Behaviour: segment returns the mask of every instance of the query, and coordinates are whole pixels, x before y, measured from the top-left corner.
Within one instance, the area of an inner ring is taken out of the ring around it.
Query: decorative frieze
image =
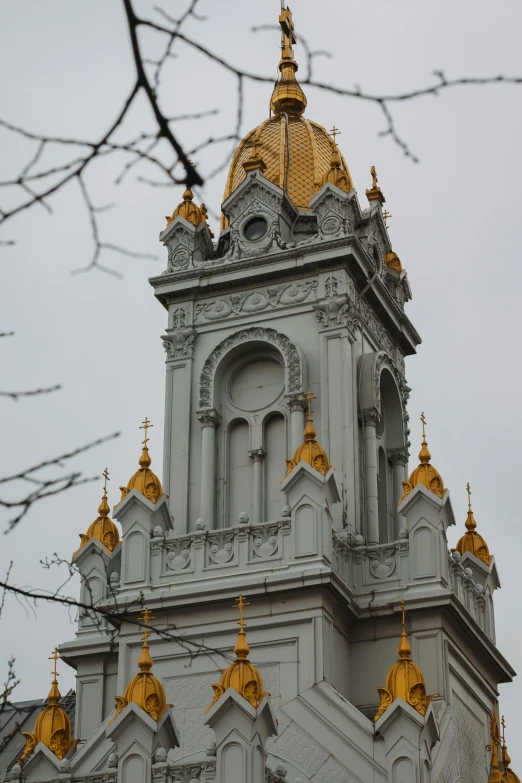
[[[214,299],[196,303],[195,308],[194,322],[213,321],[233,318],[267,310],[269,311],[316,299],[318,284],[317,278],[300,282],[294,282],[227,295]]]

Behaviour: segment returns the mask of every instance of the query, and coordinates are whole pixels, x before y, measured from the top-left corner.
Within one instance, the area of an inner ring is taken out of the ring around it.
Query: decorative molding
[[[194,327],[189,327],[174,329],[168,329],[166,334],[162,335],[163,345],[166,352],[168,361],[178,359],[193,357],[194,346],[197,333]]]
[[[180,538],[166,542],[165,547],[167,551],[165,561],[167,567],[174,571],[180,571],[185,569],[190,564],[191,558],[191,552],[192,538]]]
[[[267,310],[272,310],[297,304],[317,297],[318,279],[313,279],[299,283],[293,282],[223,296],[219,298],[196,303],[194,322],[211,321],[233,318]]]
[[[303,360],[297,347],[287,336],[271,328],[259,327],[248,327],[229,336],[216,346],[205,361],[200,377],[199,392],[199,405],[200,409],[212,407],[212,403],[214,391],[214,376],[218,365],[227,353],[239,344],[245,342],[258,340],[271,343],[280,351],[284,359],[285,371],[285,390],[286,394],[302,391],[303,381]]]
[[[396,553],[397,549],[395,545],[389,546],[384,545],[377,548],[367,548],[367,555],[370,562],[370,574],[377,579],[384,579],[392,576],[396,568]]]
[[[220,413],[214,408],[207,410],[200,410],[196,412],[197,417],[199,422],[201,423],[202,427],[210,427],[217,428],[221,422],[222,418]]]
[[[363,409],[362,414],[363,422],[365,426],[372,426],[376,427],[380,420],[380,411],[374,408]]]
[[[263,462],[266,455],[266,452],[262,448],[253,449],[249,450],[249,456],[252,462]]]

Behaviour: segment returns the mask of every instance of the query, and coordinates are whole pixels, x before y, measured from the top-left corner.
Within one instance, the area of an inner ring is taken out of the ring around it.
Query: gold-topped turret
[[[426,439],[426,434],[425,430],[426,420],[423,412],[420,418],[422,425],[422,443],[419,455],[420,464],[413,470],[407,482],[403,482],[404,494],[399,502],[400,504],[414,488],[420,483],[440,498],[443,498],[447,491],[445,487],[441,476],[434,466],[430,464],[431,457]]]
[[[421,715],[425,714],[431,700],[426,694],[425,680],[421,670],[411,659],[411,649],[406,630],[406,612],[404,598],[401,602],[402,614],[402,634],[398,649],[399,659],[390,669],[386,679],[386,688],[378,688],[381,701],[379,709],[373,720],[377,721],[396,699],[400,697],[418,711]]]
[[[72,727],[70,719],[67,713],[59,704],[61,697],[58,687],[57,680],[58,674],[56,666],[59,656],[56,647],[49,659],[54,661],[53,678],[50,691],[48,695],[48,703],[37,718],[32,733],[23,732],[26,742],[23,753],[19,760],[21,764],[34,750],[40,741],[53,752],[58,759],[62,760],[73,746],[78,742],[72,739]]]
[[[294,454],[292,459],[286,459],[287,467],[286,476],[297,466],[299,462],[304,461],[324,476],[330,470],[331,466],[328,456],[324,448],[315,440],[316,436],[316,432],[314,426],[312,416],[311,402],[314,397],[309,389],[303,398],[308,404],[308,412],[306,425],[304,431],[304,441],[297,449]]]
[[[505,738],[505,727],[506,725],[504,716],[503,715],[501,720],[502,728],[502,762],[504,769],[502,783],[521,783],[520,778],[510,769],[511,759],[509,755]]]
[[[87,530],[86,534],[79,534],[80,538],[80,548],[84,546],[91,538],[95,538],[101,542],[109,552],[112,552],[120,542],[120,537],[118,529],[116,525],[108,516],[110,509],[107,496],[107,482],[109,480],[108,468],[103,471],[104,481],[103,496],[98,511],[99,516],[93,521]]]
[[[205,223],[207,215],[204,205],[198,207],[193,200],[194,196],[190,188],[187,188],[183,194],[183,200],[175,209],[172,216],[166,216],[167,226],[178,216],[182,217],[195,226]]]
[[[144,436],[142,453],[139,461],[140,469],[133,474],[126,487],[120,485],[121,495],[120,501],[133,489],[139,491],[153,503],[156,503],[163,493],[161,482],[154,472],[150,469],[151,459],[147,445],[148,439],[147,434],[148,428],[154,427],[146,417],[139,429],[144,429]]]
[[[128,684],[122,697],[115,695],[116,705],[116,715],[120,714],[129,703],[134,702],[157,722],[167,709],[173,705],[167,703],[164,689],[161,683],[151,672],[153,661],[151,657],[147,640],[151,634],[148,629],[149,621],[154,618],[146,607],[138,620],[144,624],[142,651],[138,662],[139,672]]]
[[[240,628],[234,651],[236,659],[223,673],[219,684],[213,684],[214,697],[206,712],[210,710],[214,703],[230,688],[234,689],[237,693],[248,701],[256,710],[266,695],[260,673],[257,669],[248,659],[250,649],[246,639],[245,629],[246,625],[243,619],[243,609],[250,604],[240,594],[234,608],[239,608],[240,618],[238,622]]]
[[[488,546],[484,539],[480,534],[476,532],[477,524],[472,511],[471,502],[471,493],[469,481],[466,486],[468,497],[468,510],[466,522],[465,524],[467,531],[459,540],[454,551],[458,551],[462,556],[466,552],[470,552],[487,565],[491,564],[493,557],[489,552]]]

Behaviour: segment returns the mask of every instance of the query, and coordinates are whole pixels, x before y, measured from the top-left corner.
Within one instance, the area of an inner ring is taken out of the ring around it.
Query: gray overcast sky
[[[497,561],[503,587],[496,597],[498,647],[516,669],[522,669],[522,635],[518,595],[522,534],[518,491],[522,441],[519,350],[521,318],[520,210],[519,183],[522,179],[522,86],[467,87],[401,104],[393,110],[397,126],[421,161],[414,166],[388,138],[377,138],[384,122],[376,106],[307,89],[307,116],[330,128],[334,123],[343,131],[338,140],[364,205],[370,165],[374,164],[391,213],[391,241],[408,271],[414,297],[407,312],[424,339],[417,356],[407,360],[414,464],[420,441],[419,412],[425,410],[432,457],[451,493],[459,527],[449,532],[452,546],[465,528],[467,480],[472,484],[475,517]],[[183,189],[151,188],[136,181],[137,168],[119,188],[113,186],[117,161],[99,161],[87,177],[97,204],[117,203],[100,217],[104,240],[162,257],[160,261],[131,260],[107,253],[103,260],[125,274],[122,282],[96,271],[72,277],[69,272],[88,263],[93,248],[87,218],[76,184],[52,198],[53,216],[38,206],[5,226],[0,239],[16,239],[16,246],[1,249],[0,331],[15,330],[17,336],[1,342],[2,388],[19,389],[62,382],[63,391],[43,398],[14,402],[2,399],[0,476],[119,429],[123,437],[74,462],[90,476],[109,466],[111,506],[136,466],[140,451],[139,424],[146,414],[155,424],[150,445],[154,468],[161,473],[164,378],[164,353],[159,337],[165,325],[165,312],[155,301],[146,277],[163,269],[166,261],[156,238]],[[518,0],[439,0],[431,3],[408,0],[356,2],[293,0],[295,27],[315,49],[329,49],[333,56],[316,60],[316,79],[387,93],[426,85],[437,68],[449,76],[522,75],[519,38],[522,27],[522,7]],[[121,0],[3,0],[0,25],[1,117],[34,131],[93,139],[106,130],[125,98],[134,76]],[[40,560],[56,552],[67,559],[96,514],[100,496],[100,481],[37,505],[14,533],[1,539],[0,569],[13,559],[13,578],[21,585],[55,588],[59,575],[41,568]],[[189,22],[187,30],[232,62],[265,75],[275,75],[280,41],[277,32],[251,32],[252,25],[277,24],[279,1],[200,0],[206,23]],[[218,108],[218,116],[177,126],[187,146],[234,129],[235,78],[181,47],[163,81],[162,102],[169,115]],[[47,659],[54,645],[70,638],[75,630],[65,610],[40,606],[35,613],[8,600],[0,635],[0,663],[14,653],[21,682],[17,698],[43,697],[49,688],[51,666]],[[501,708],[507,716],[513,767],[522,773],[522,749],[516,745],[522,682],[501,687]],[[246,84],[242,132],[246,132],[266,117],[271,87],[265,84]],[[0,132],[1,180],[18,172],[34,148]],[[197,194],[217,214],[225,181],[225,171]],[[152,124],[144,102],[133,113],[121,137],[129,139]],[[228,150],[224,145],[194,156],[205,175]],[[149,34],[144,39],[150,56],[157,56],[160,40]],[[61,690],[73,685],[73,675],[62,665]],[[175,16],[186,4],[165,0],[164,7]],[[152,1],[135,4],[152,16]],[[297,59],[304,63],[303,46],[295,48]]]

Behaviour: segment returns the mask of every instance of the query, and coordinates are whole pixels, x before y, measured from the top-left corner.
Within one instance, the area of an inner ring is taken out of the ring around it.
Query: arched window
[[[398,535],[396,515],[397,505],[402,495],[402,483],[404,469],[402,463],[392,467],[393,460],[397,458],[397,450],[404,450],[404,433],[402,405],[395,380],[388,369],[384,368],[379,378],[381,406],[381,417],[376,431],[378,454],[378,479],[379,539],[382,544],[396,539]],[[394,477],[394,470],[398,472]]]
[[[285,368],[282,354],[271,344],[253,341],[240,344],[226,356],[224,364],[216,375],[216,382],[219,386],[214,393],[221,419],[217,437],[217,523],[220,528],[234,526],[241,512],[247,513],[252,523],[279,518],[284,499],[280,491],[280,480],[284,476],[287,451],[286,405],[284,400],[285,382]]]

